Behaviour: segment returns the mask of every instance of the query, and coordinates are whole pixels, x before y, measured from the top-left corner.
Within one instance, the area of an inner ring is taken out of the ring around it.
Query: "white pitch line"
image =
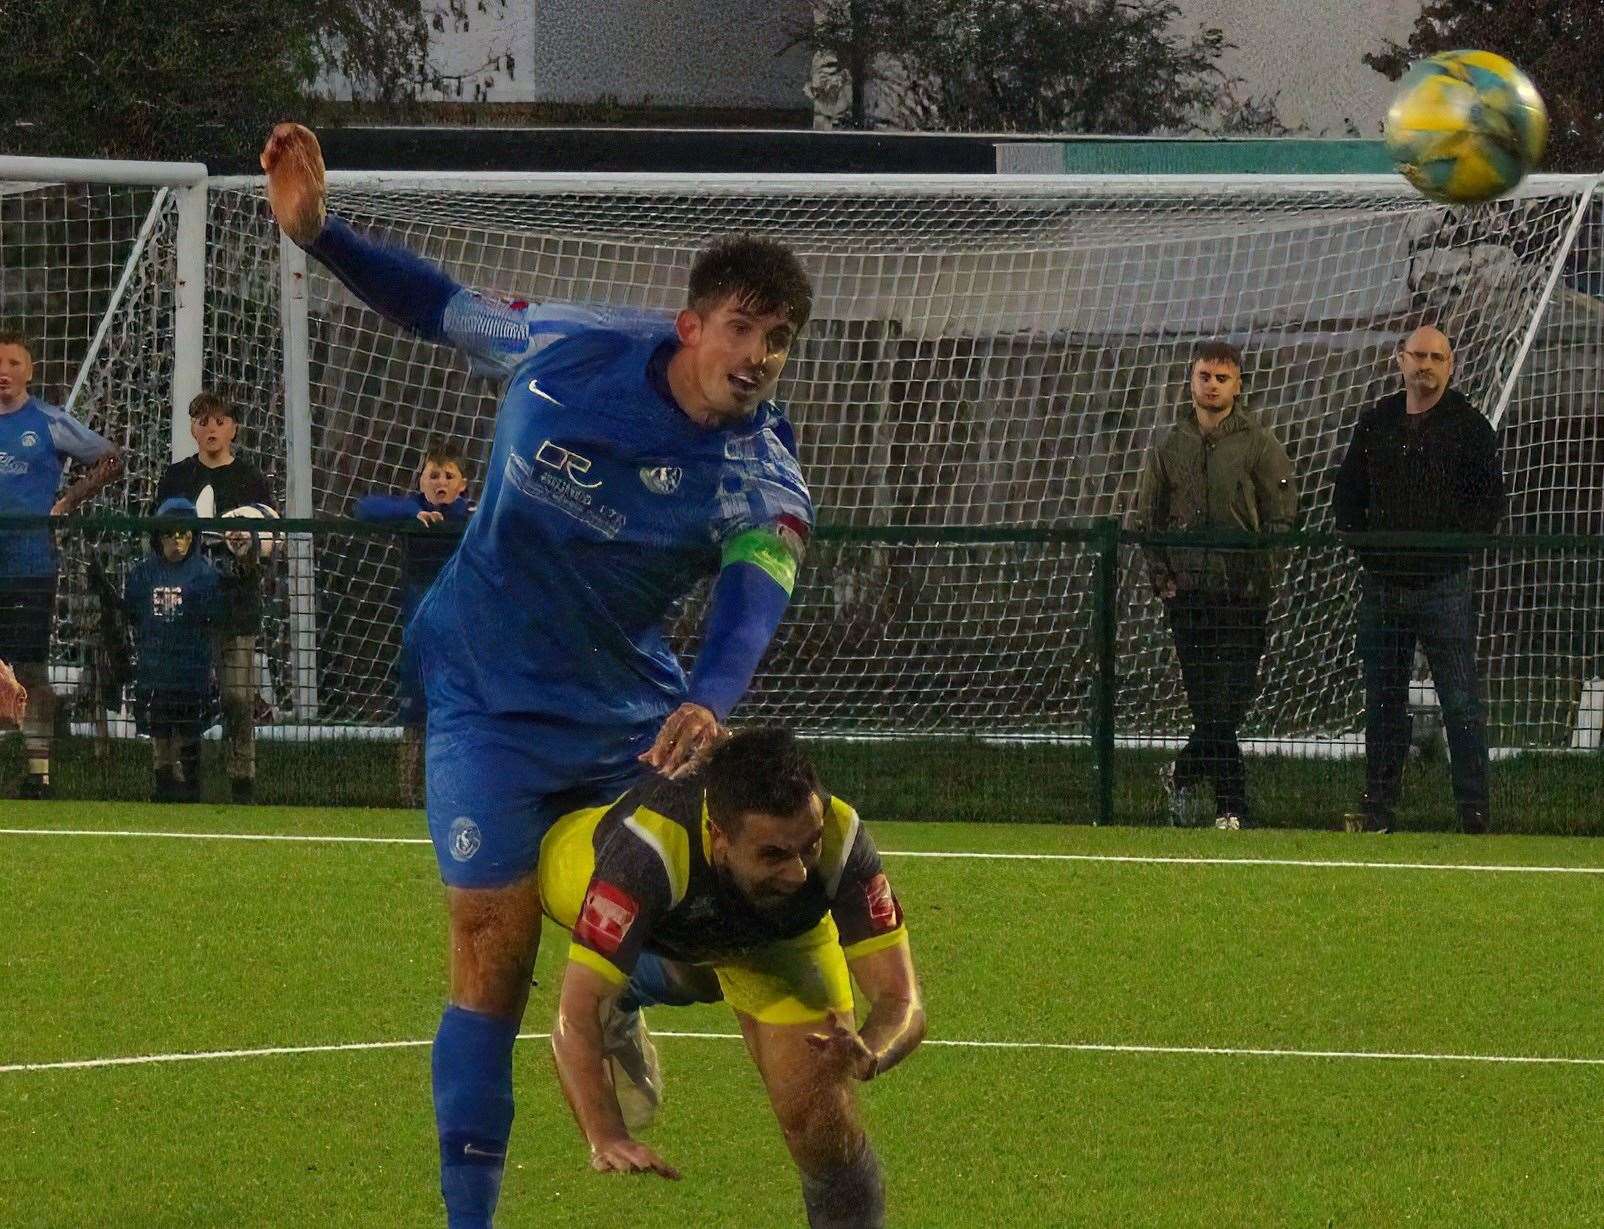
[[[1319,859],[1137,855],[1119,855],[930,851],[881,851],[884,857],[1016,860],[1046,860],[1071,862],[1217,866],[1264,866],[1308,868],[1451,871],[1491,873],[1519,873],[1604,875],[1604,867],[1504,864],[1468,864]]]
[[[963,860],[1032,861],[1198,866],[1269,867],[1381,870],[1456,871],[1465,872],[1604,876],[1604,866],[1569,866],[1509,864],[1468,864],[1319,859],[967,851],[915,851],[881,850],[882,857]],[[308,834],[185,832],[125,830],[0,828],[0,835],[31,837],[104,837],[253,842],[394,845],[430,845],[429,838],[378,837]]]
[[[254,834],[175,832],[131,830],[61,829],[34,829],[0,828],[0,835],[23,836],[103,837],[258,842],[367,844],[386,845],[428,845],[432,842],[427,838],[376,837],[312,834]]]
[[[1011,1050],[1175,1056],[1244,1057],[1469,1063],[1536,1066],[1604,1066],[1604,1057],[1543,1056],[1454,1053],[1306,1050],[1286,1048],[1152,1045],[1137,1044],[927,1039],[923,1044],[929,1047],[988,1050]],[[432,1039],[409,1040],[204,1051],[0,1065],[0,1074],[87,1069],[267,1057],[422,1048],[432,1044]],[[653,1030],[654,1038],[731,1041],[741,1040],[741,1034],[727,1033]],[[518,1033],[518,1040],[549,1040],[550,1032]]]

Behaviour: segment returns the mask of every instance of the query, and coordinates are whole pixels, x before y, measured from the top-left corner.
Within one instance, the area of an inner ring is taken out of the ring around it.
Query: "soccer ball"
[[[1387,149],[1401,173],[1424,195],[1447,203],[1474,203],[1490,200],[1512,191],[1541,158],[1549,131],[1546,107],[1529,78],[1507,59],[1486,51],[1460,50],[1440,53],[1414,65],[1404,77],[1386,116],[1384,130]]]
[[[224,539],[231,552],[237,557],[243,557],[254,548],[262,560],[270,559],[277,545],[279,535],[269,532],[252,529],[248,530],[230,530],[225,532]],[[269,505],[258,503],[238,507],[223,513],[223,518],[266,519],[277,519],[278,515]]]

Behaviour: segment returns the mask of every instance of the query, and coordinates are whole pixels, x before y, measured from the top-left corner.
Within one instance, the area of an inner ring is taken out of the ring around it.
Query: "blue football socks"
[[[512,1084],[512,1054],[518,1023],[448,1004],[443,1014],[432,1052],[433,1089],[441,1159],[441,1185],[449,1229],[490,1229],[499,1194],[514,1111]]]

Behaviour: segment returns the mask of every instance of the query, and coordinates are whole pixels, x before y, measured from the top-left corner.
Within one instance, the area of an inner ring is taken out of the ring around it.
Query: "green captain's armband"
[[[758,567],[774,580],[789,597],[793,590],[802,554],[801,534],[789,532],[787,526],[780,524],[746,530],[732,538],[724,545],[720,567],[728,567],[737,563],[749,563]]]

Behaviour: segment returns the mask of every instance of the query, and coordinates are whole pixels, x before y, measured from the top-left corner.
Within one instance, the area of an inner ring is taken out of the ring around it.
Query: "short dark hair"
[[[720,238],[698,253],[692,265],[689,278],[688,305],[705,314],[733,296],[739,304],[761,314],[782,311],[795,329],[800,330],[811,316],[813,299],[811,279],[792,249],[777,240],[749,235]]]
[[[240,418],[229,400],[214,391],[203,390],[192,399],[188,408],[189,415],[192,420],[215,415],[231,418],[238,424]]]
[[[32,348],[26,335],[18,329],[3,326],[0,330],[0,345],[18,346],[28,353],[31,360],[32,354]]]
[[[753,812],[787,817],[802,813],[820,790],[815,769],[794,733],[781,727],[768,726],[748,728],[737,733],[713,752],[703,773],[709,817],[728,835],[739,836],[745,815]]]
[[[442,466],[454,464],[465,477],[467,472],[464,454],[460,446],[451,441],[442,439],[430,442],[424,451],[419,471],[431,464]]]
[[[1235,345],[1221,339],[1213,339],[1198,343],[1193,350],[1189,369],[1200,361],[1219,362],[1228,362],[1236,367],[1239,373],[1243,371],[1243,360],[1242,351]]]

